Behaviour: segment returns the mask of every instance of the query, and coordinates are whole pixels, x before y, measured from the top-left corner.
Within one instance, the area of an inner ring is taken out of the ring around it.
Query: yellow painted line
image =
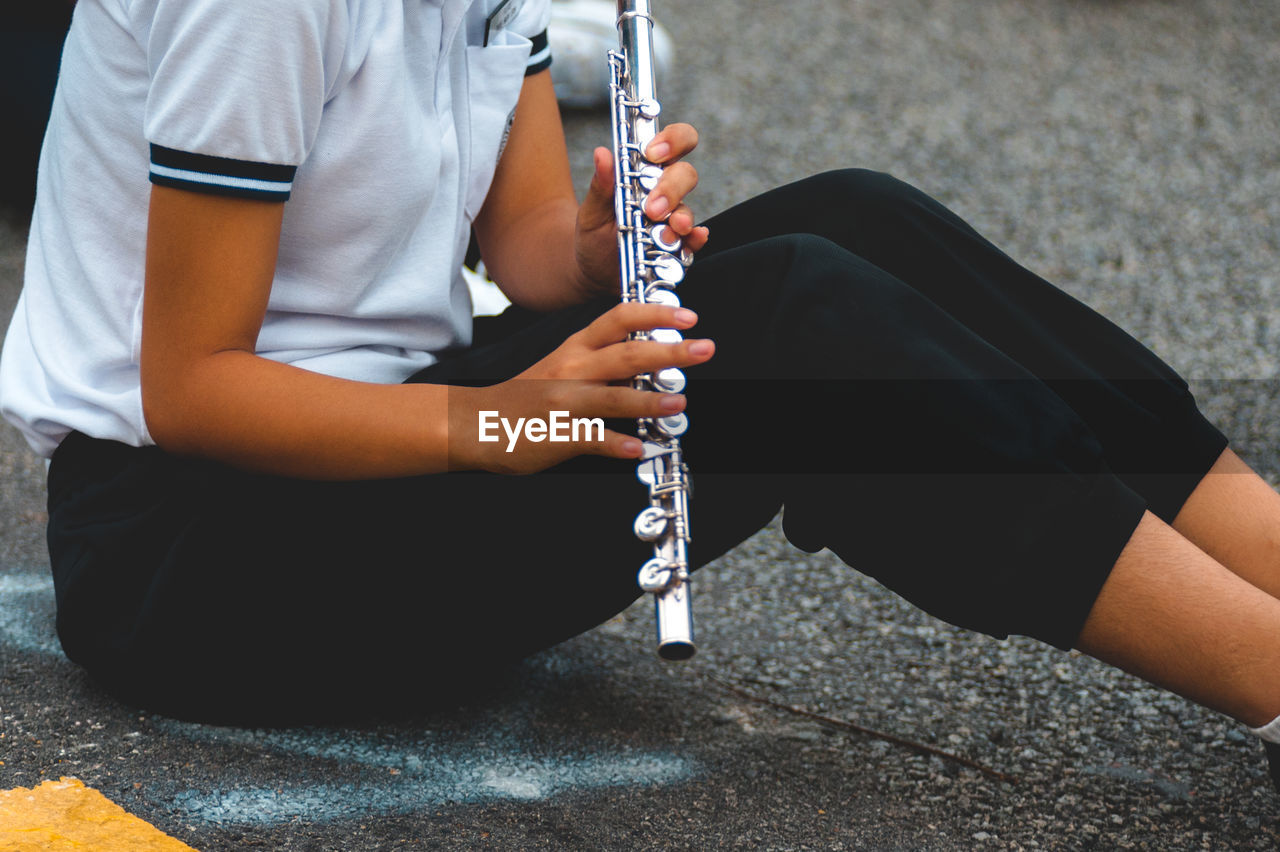
[[[191,847],[165,834],[112,802],[95,789],[87,787],[77,779],[65,777],[56,782],[47,781],[35,788],[16,788],[0,792],[0,852],[125,852],[196,852]]]

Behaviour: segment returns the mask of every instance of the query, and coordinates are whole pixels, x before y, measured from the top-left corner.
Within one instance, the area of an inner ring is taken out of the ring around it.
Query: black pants
[[[702,318],[696,332],[718,341],[714,360],[689,371],[690,429],[684,444],[695,479],[694,558],[701,565],[747,538],[783,508],[787,538],[808,551],[827,548],[943,620],[998,636],[1023,633],[1064,648],[1072,646],[1099,590],[1145,508],[1170,520],[1227,443],[1199,414],[1184,382],[1147,350],[1095,313],[1015,264],[937,202],[886,175],[851,171],[826,174],[767,194],[710,220],[712,239],[678,292]],[[374,482],[314,483],[258,475],[74,435],[57,450],[50,475],[50,546],[58,598],[58,627],[65,651],[120,695],[164,712],[206,718],[291,718],[305,712],[378,708],[427,697],[415,692],[554,644],[610,617],[636,599],[635,573],[650,548],[632,537],[629,521],[646,502],[632,463],[586,456],[529,478],[463,473]],[[612,304],[606,300],[545,316],[518,310],[477,323],[477,341],[411,380],[470,385],[512,377]]]

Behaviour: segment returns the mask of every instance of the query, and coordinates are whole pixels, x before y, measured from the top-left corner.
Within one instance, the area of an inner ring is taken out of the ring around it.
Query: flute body
[[[609,52],[615,176],[615,196],[622,300],[680,306],[675,290],[692,258],[677,236],[643,214],[647,193],[655,187],[663,168],[647,161],[642,153],[657,133],[660,108],[656,95],[653,48],[653,19],[649,0],[617,0],[619,50]],[[645,450],[636,475],[648,489],[650,505],[638,514],[633,529],[638,538],[653,543],[654,555],[638,572],[638,586],[654,595],[658,654],[668,660],[688,659],[695,651],[692,616],[689,554],[690,531],[689,514],[690,480],[679,440],[689,426],[684,413],[668,417],[639,419],[636,425]],[[678,368],[634,376],[633,387],[676,394],[685,387],[685,376]],[[633,333],[632,338],[676,342],[683,338],[675,328]]]

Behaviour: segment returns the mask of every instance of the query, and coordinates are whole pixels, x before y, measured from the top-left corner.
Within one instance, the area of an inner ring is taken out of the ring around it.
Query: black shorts
[[[1014,263],[937,202],[884,174],[832,172],[772,192],[711,219],[712,238],[678,293],[701,317],[695,333],[717,340],[716,358],[688,372],[691,428],[683,440],[696,483],[694,561],[704,564],[750,536],[782,509],[787,537],[807,551],[824,547],[939,618],[996,636],[1021,633],[1071,648],[1105,579],[1145,509],[1170,521],[1227,442],[1199,413],[1184,381],[1145,348],[1096,313]],[[188,717],[293,719],[305,713],[382,709],[459,677],[545,648],[608,619],[639,597],[634,574],[651,549],[631,534],[631,519],[647,501],[630,462],[584,456],[535,476],[514,477],[472,472],[355,483],[309,482],[259,475],[74,434],[55,453],[49,480],[49,536],[63,648],[113,691],[152,709]],[[451,384],[487,383],[512,377],[614,303],[603,300],[545,316],[515,309],[477,323],[475,343],[410,379]]]

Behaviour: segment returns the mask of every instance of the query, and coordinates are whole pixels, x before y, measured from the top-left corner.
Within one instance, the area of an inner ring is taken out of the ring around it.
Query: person
[[[697,482],[695,560],[705,565],[782,513],[786,537],[805,551],[825,547],[940,619],[1001,638],[1015,632],[1093,655],[1240,720],[1271,742],[1280,741],[1280,573],[1275,570],[1280,497],[1235,456],[1174,371],[1107,320],[1018,265],[935,200],[890,176],[856,169],[829,173],[774,190],[695,225],[692,126],[669,123],[646,150],[665,170],[645,209],[699,255],[678,292],[685,307],[618,303],[610,150],[596,149],[593,179],[580,205],[574,194],[550,76],[546,1],[427,3],[278,0],[268,10],[227,0],[80,0],[75,13],[42,160],[23,291],[0,357],[0,409],[50,461],[48,537],[64,652],[120,699],[183,718],[281,723],[420,706],[609,618],[639,597],[634,574],[650,548],[627,529],[642,497],[632,473],[642,447],[626,428],[636,417],[696,411],[684,448]],[[480,417],[545,418],[554,410],[607,421],[611,429],[565,441],[480,441]],[[489,271],[515,306],[474,323],[459,269],[472,227]],[[635,390],[628,377],[675,365],[689,372],[686,395]],[[681,343],[628,340],[628,333],[661,327],[689,333]]]

